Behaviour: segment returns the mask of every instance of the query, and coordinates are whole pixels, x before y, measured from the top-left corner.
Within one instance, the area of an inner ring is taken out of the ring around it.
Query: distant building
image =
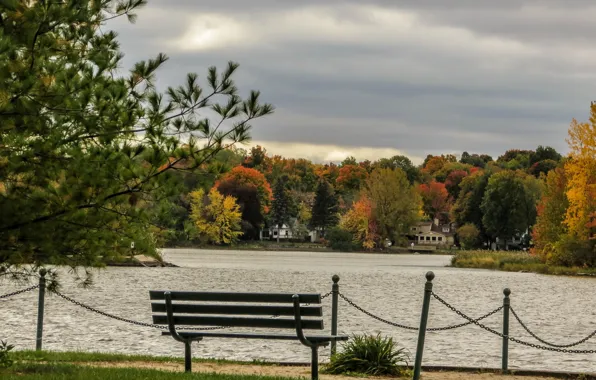
[[[420,222],[410,228],[410,235],[416,245],[439,245],[452,246],[455,242],[454,238],[455,234],[455,223],[440,223],[439,219],[435,218],[434,221]]]

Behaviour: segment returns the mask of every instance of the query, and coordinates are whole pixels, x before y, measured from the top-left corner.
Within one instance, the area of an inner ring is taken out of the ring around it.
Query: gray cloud
[[[596,32],[596,8],[591,1],[570,0],[562,1],[502,0],[498,1],[458,0],[446,2],[430,0],[377,1],[289,1],[257,0],[249,2],[227,1],[154,0],[141,12],[136,26],[119,21],[109,25],[120,33],[126,66],[162,51],[172,58],[159,74],[159,86],[176,85],[182,81],[186,72],[204,73],[210,65],[223,66],[229,59],[242,63],[237,79],[240,89],[261,89],[264,99],[278,106],[277,114],[254,124],[253,137],[264,144],[299,143],[303,153],[306,146],[321,145],[370,149],[391,148],[418,158],[430,153],[471,151],[488,153],[495,156],[510,148],[532,149],[541,143],[565,151],[566,128],[572,117],[585,119],[593,90],[592,83],[596,76],[591,66],[596,54],[590,39]]]

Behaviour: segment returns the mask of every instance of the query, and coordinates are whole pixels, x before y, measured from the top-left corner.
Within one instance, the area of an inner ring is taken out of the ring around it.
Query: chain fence
[[[595,330],[585,337],[575,342],[567,344],[557,344],[551,343],[541,338],[531,331],[518,315],[513,308],[510,307],[510,311],[518,322],[527,333],[540,342],[544,344],[552,347],[565,348],[577,346],[584,343],[592,338],[596,335],[596,330]]]
[[[592,354],[596,353],[596,350],[571,350],[569,349],[545,346],[528,342],[509,336],[503,335],[502,333],[495,330],[473,319],[454,307],[435,293],[432,291],[432,296],[438,301],[445,306],[458,315],[481,328],[493,334],[510,341],[516,343],[529,347],[543,350],[563,353],[586,354]]]
[[[522,320],[515,310],[511,306],[509,309],[516,320],[527,333],[543,345],[524,341],[509,335],[506,335],[480,322],[481,321],[503,310],[504,306],[500,306],[493,310],[477,318],[473,318],[462,312],[435,293],[431,293],[433,298],[466,321],[458,324],[441,327],[431,328],[427,328],[426,331],[442,331],[451,330],[470,325],[475,325],[488,332],[499,337],[521,345],[542,350],[564,353],[585,354],[595,354],[596,350],[567,349],[584,343],[596,336],[596,330],[579,340],[568,344],[560,344],[552,343],[540,337],[529,328]],[[153,328],[165,331],[169,330],[167,326],[142,322],[122,317],[105,312],[82,302],[78,301],[55,290],[48,290],[52,293],[69,302],[86,310],[103,316],[111,319],[139,326]],[[419,327],[410,326],[391,321],[374,314],[360,306],[342,293],[338,292],[338,296],[354,308],[368,316],[380,322],[396,327],[413,331],[418,331]],[[4,299],[12,297],[38,289],[40,285],[33,285],[33,286],[2,295],[0,295],[0,299]],[[218,330],[230,328],[230,326],[217,326],[213,327],[184,327],[181,329],[188,330],[201,331]],[[333,295],[333,290],[321,296],[321,301]],[[271,318],[276,318],[281,315],[272,315]],[[302,305],[307,306],[311,305],[309,302]]]
[[[23,289],[10,293],[2,295],[0,295],[0,299],[3,299],[11,297],[24,293],[34,290],[40,287],[38,286],[40,285],[36,285]]]
[[[400,328],[414,331],[418,331],[420,327],[409,326],[387,320],[372,313],[366,310],[358,305],[341,293],[340,292],[339,296],[350,305],[361,312],[369,316],[374,319],[386,324],[396,327]],[[455,329],[466,326],[485,319],[495,314],[503,309],[503,305],[497,308],[474,320],[454,325],[447,326],[434,328],[427,328],[426,331],[443,331]]]

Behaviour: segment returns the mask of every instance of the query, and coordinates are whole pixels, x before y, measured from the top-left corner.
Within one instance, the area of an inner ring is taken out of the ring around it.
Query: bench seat
[[[177,333],[184,338],[201,338],[205,337],[214,338],[234,338],[253,339],[276,340],[300,340],[297,335],[270,334],[248,333],[230,333],[208,332],[187,332],[178,330]],[[330,336],[324,335],[311,336],[309,335],[304,337],[311,342],[323,343],[328,342],[347,341],[349,337],[347,336]],[[171,332],[162,332],[162,335],[170,336]]]

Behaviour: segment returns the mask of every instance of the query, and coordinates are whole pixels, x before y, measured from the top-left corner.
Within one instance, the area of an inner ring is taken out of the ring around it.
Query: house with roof
[[[410,228],[410,237],[413,243],[417,245],[448,246],[451,246],[455,244],[455,223],[440,223],[439,219],[437,217],[432,221],[419,222]]]

